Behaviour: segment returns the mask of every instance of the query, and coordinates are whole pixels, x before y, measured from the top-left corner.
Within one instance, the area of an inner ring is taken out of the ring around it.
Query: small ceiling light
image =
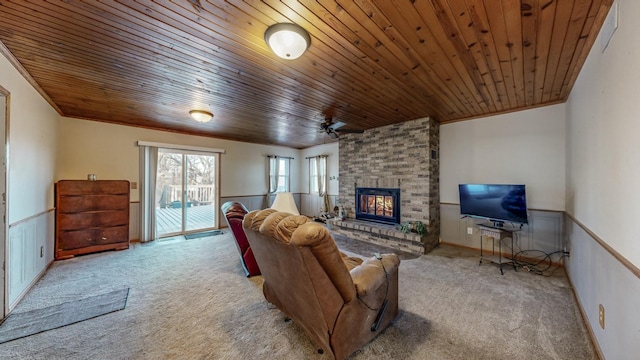
[[[192,117],[195,120],[202,123],[205,123],[209,121],[213,118],[213,114],[210,112],[203,110],[193,110],[189,111],[189,113]]]
[[[307,31],[298,25],[290,23],[278,23],[269,27],[265,33],[265,40],[266,42],[275,54],[284,59],[292,60],[298,58],[306,51],[310,44],[311,39]]]

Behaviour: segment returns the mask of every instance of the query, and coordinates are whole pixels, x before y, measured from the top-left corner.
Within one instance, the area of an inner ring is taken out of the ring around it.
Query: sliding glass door
[[[156,221],[158,237],[165,237],[217,228],[217,168],[218,158],[217,154],[209,154],[159,149],[156,185]]]

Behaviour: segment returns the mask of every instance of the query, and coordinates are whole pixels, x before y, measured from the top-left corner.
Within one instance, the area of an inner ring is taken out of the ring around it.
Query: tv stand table
[[[514,241],[515,233],[521,229],[503,227],[499,227],[494,225],[485,224],[477,225],[480,230],[480,260],[479,265],[481,265],[485,260],[490,262],[499,266],[501,275],[504,275],[503,268],[503,264],[512,265],[515,271],[517,271],[514,255]],[[510,239],[510,246],[511,257],[509,258],[503,257],[502,248],[503,239]],[[492,250],[491,255],[484,255],[483,240],[486,237],[492,239]],[[496,239],[498,243],[498,250],[496,256]]]

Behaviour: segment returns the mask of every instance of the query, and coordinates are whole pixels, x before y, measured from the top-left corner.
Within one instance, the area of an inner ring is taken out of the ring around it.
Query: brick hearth
[[[327,221],[327,228],[333,233],[343,235],[351,239],[359,240],[408,252],[419,254],[424,254],[424,246],[421,237],[415,233],[404,233],[398,230],[395,226],[367,221],[355,220],[349,220],[341,221],[336,219]]]
[[[392,231],[372,222],[368,236],[355,234],[351,236],[362,236],[362,240],[373,242],[383,238],[389,247],[392,242],[397,242],[397,248],[406,247],[406,235],[417,236],[415,240],[422,243],[422,252],[425,253],[436,247],[439,241],[440,224],[439,175],[439,127],[437,122],[429,118],[424,118],[368,130],[361,134],[345,134],[340,136],[339,145],[339,203],[346,210],[347,222],[336,227],[341,231],[349,231],[366,232],[356,226],[363,227],[362,222],[355,222],[355,201],[356,187],[385,188],[399,188],[401,192],[401,223],[409,221],[421,221],[427,225],[428,234],[421,238],[414,234],[404,234],[390,226]],[[401,236],[390,236],[394,231]],[[352,221],[355,227],[350,227]]]

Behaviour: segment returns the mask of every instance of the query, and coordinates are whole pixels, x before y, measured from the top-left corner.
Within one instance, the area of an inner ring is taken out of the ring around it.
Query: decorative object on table
[[[97,179],[96,175],[94,174],[88,174],[87,176],[87,180],[92,181],[96,181]]]

